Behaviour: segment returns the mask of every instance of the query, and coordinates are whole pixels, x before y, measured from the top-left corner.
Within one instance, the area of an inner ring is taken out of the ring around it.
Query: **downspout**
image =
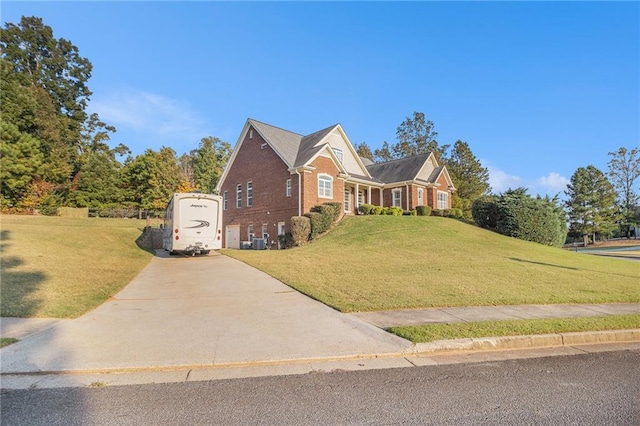
[[[301,196],[301,175],[297,168],[294,170],[297,175],[298,175],[298,216],[300,216],[302,215]]]
[[[409,186],[408,182],[405,182],[406,194],[406,210],[411,210],[410,208],[409,201],[410,197],[409,196]]]

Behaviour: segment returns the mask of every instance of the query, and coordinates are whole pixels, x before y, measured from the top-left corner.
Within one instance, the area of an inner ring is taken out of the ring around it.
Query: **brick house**
[[[278,236],[290,231],[290,218],[309,212],[312,207],[327,202],[339,202],[344,206],[344,214],[357,214],[358,206],[364,203],[385,206],[397,206],[410,211],[420,204],[442,209],[451,207],[451,195],[455,188],[445,167],[438,164],[433,154],[429,153],[383,163],[375,163],[359,157],[340,124],[334,125],[305,136],[248,118],[216,188],[223,199],[224,248],[239,248],[242,242],[262,237],[275,248]]]

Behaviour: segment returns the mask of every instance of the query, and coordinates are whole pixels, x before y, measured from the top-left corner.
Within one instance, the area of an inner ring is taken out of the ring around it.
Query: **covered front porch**
[[[344,191],[343,204],[345,214],[358,214],[358,207],[363,204],[369,204],[382,206],[383,200],[383,186],[356,182],[345,182],[345,187]]]

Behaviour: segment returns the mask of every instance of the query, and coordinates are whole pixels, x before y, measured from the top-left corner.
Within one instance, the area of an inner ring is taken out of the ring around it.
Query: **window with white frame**
[[[223,209],[226,210],[228,209],[228,191],[224,191],[223,194]]]
[[[286,184],[286,195],[287,197],[291,197],[292,193],[292,181],[291,179],[287,179]]]
[[[402,207],[402,189],[398,188],[392,190],[392,206],[398,207]]]
[[[343,152],[341,149],[337,148],[333,148],[332,147],[333,151],[338,158],[341,163],[343,162]]]
[[[446,192],[438,191],[437,194],[437,208],[440,209],[448,209],[448,193]]]
[[[247,185],[247,207],[251,207],[253,203],[253,191],[252,182],[248,182]]]
[[[262,238],[264,238],[265,242],[265,244],[268,244],[269,235],[268,232],[268,225],[267,223],[263,223],[262,226]]]
[[[237,208],[241,208],[242,204],[242,186],[241,184],[237,184],[236,193],[236,206]]]
[[[318,197],[323,198],[333,198],[332,192],[332,188],[333,178],[328,175],[318,175]]]
[[[351,196],[351,191],[347,189],[345,189],[344,194],[344,211],[346,212],[350,212],[351,210],[350,202]]]
[[[248,239],[252,244],[254,237],[253,224],[249,224],[248,227],[247,231],[248,235]]]
[[[362,191],[358,191],[358,205],[366,204],[365,203],[364,199],[365,195],[365,192],[361,190]]]
[[[424,192],[423,188],[418,188],[417,191],[417,199],[418,197],[417,205],[421,206],[424,205]]]

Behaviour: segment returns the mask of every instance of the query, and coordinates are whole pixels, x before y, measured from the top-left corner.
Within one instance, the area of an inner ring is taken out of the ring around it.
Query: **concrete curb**
[[[415,344],[414,353],[426,354],[465,351],[477,351],[521,349],[552,347],[619,342],[640,342],[640,329],[631,329],[629,330],[615,330],[591,332],[579,332],[537,335],[531,335],[496,337],[455,339]]]
[[[256,362],[202,365],[160,366],[137,369],[109,369],[90,371],[63,371],[8,373],[0,373],[1,389],[23,389],[77,387],[94,387],[157,383],[162,383],[303,374],[338,371],[356,371],[376,369],[413,367],[427,365],[437,365],[443,362],[442,356],[461,354],[466,356],[460,362],[474,362],[471,356],[480,355],[483,362],[504,359],[503,353],[517,354],[519,350],[544,350],[533,355],[534,357],[588,353],[597,349],[607,351],[633,349],[640,350],[640,329],[606,331],[461,339],[415,344],[411,350],[403,352],[324,358],[298,359]]]

